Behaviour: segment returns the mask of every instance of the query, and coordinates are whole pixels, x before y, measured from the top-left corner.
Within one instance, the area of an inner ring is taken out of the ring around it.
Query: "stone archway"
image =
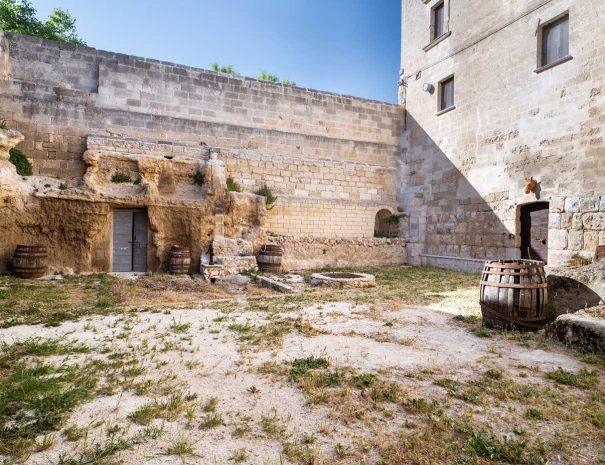
[[[400,219],[398,215],[395,215],[388,209],[385,208],[378,211],[375,217],[374,237],[384,237],[389,238],[398,237],[399,233],[399,223]]]

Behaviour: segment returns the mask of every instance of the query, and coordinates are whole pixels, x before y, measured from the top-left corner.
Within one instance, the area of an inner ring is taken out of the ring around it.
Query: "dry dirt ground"
[[[23,282],[0,276],[1,353],[0,358],[0,455],[6,463],[69,465],[117,463],[182,464],[605,464],[605,413],[604,366],[602,358],[574,353],[537,334],[495,333],[480,327],[476,301],[478,276],[409,266],[359,270],[376,274],[379,282],[374,289],[312,289],[288,297],[255,289],[249,284],[211,287],[202,283],[158,276],[130,282],[100,275],[45,282]]]

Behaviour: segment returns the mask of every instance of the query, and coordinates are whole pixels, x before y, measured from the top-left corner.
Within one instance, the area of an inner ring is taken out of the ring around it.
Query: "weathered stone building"
[[[573,256],[593,257],[598,244],[605,244],[605,3],[588,0],[529,0],[502,2],[497,0],[403,0],[401,103],[406,109],[402,146],[401,174],[398,187],[401,204],[410,217],[408,257],[411,262],[476,270],[486,258],[541,257],[554,266],[567,262]],[[535,192],[525,192],[526,180],[532,178],[538,182]]]
[[[216,262],[246,264],[263,242],[283,244],[287,268],[398,263],[409,263],[478,270],[486,258],[540,257],[556,267],[577,256],[591,258],[605,237],[605,3],[586,0],[519,0],[503,3],[495,0],[403,0],[401,106],[222,74],[173,64],[0,32],[0,107],[8,126],[25,135],[19,146],[33,162],[34,176],[22,182],[0,156],[0,270],[5,268],[17,242],[39,242],[50,246],[53,268],[109,271],[124,268],[158,270],[165,268],[169,248],[174,244],[191,247],[195,264],[214,242]],[[269,210],[255,192],[266,183],[279,198]],[[242,192],[228,192],[225,186],[228,175],[242,186]],[[5,147],[19,140],[16,134],[6,134],[0,145]],[[378,235],[399,235],[399,239],[372,237]]]
[[[210,72],[174,64],[69,45],[8,33],[0,33],[0,108],[8,125],[26,136],[18,146],[32,161],[34,176],[21,184],[19,200],[7,194],[1,206],[0,267],[5,268],[17,243],[34,242],[48,244],[53,268],[82,270],[163,269],[172,244],[192,247],[195,263],[217,236],[246,240],[256,251],[269,234],[289,237],[279,239],[292,254],[301,253],[303,264],[309,261],[305,254],[309,248],[320,251],[314,265],[360,264],[364,254],[342,253],[372,245],[374,263],[404,263],[405,247],[401,240],[373,240],[376,214],[397,212],[396,180],[403,109],[399,106]],[[267,212],[263,198],[252,194],[265,183],[277,197],[277,202]],[[226,191],[225,182],[228,175],[243,188],[241,193]],[[198,172],[206,175],[202,186],[194,184],[191,177]],[[351,240],[349,244],[336,247],[335,238]],[[298,238],[305,238],[305,248],[297,245]],[[296,255],[289,257],[290,263],[297,264]]]

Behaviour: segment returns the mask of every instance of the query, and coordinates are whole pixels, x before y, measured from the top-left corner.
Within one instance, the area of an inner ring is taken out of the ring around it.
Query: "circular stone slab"
[[[311,275],[311,284],[316,285],[328,285],[336,287],[363,287],[375,285],[375,276],[370,274],[343,272],[330,272],[326,273],[316,273]]]

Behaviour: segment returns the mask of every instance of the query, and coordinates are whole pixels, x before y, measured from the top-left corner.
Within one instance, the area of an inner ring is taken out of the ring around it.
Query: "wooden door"
[[[521,258],[539,260],[547,263],[548,255],[548,233],[549,211],[549,206],[548,202],[538,202],[521,207]]]
[[[115,210],[113,218],[113,262],[112,271],[117,272],[143,272],[147,271],[147,231],[148,227],[147,214],[145,211],[126,210]]]

